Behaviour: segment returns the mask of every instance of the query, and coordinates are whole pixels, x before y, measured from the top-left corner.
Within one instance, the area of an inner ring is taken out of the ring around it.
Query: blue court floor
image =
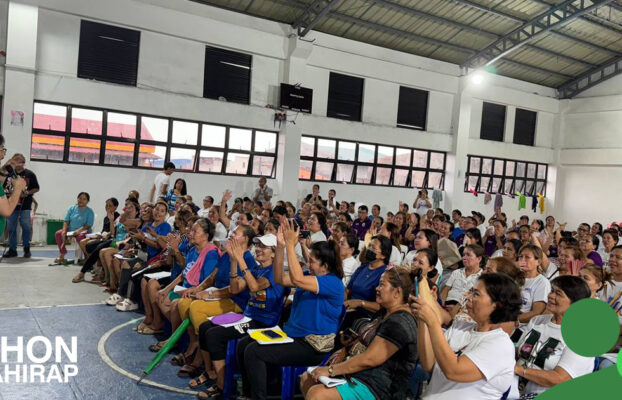
[[[23,336],[25,343],[32,337],[41,335],[51,339],[59,335],[69,344],[72,336],[77,336],[78,346],[78,375],[70,378],[68,383],[53,382],[48,384],[16,383],[0,383],[0,399],[5,400],[28,399],[166,399],[186,399],[193,398],[193,394],[174,392],[175,389],[187,391],[187,378],[176,377],[177,368],[169,364],[172,354],[167,355],[160,365],[152,372],[148,379],[169,388],[158,388],[143,384],[138,386],[135,380],[126,375],[140,375],[155,354],[146,349],[157,340],[152,336],[140,335],[132,331],[132,327],[139,323],[131,321],[141,318],[140,314],[118,312],[111,307],[100,305],[75,305],[34,308],[0,310],[0,337],[7,337],[8,344],[15,344],[16,336]],[[16,361],[14,353],[8,352],[8,363],[13,365]],[[36,354],[44,353],[35,347]]]

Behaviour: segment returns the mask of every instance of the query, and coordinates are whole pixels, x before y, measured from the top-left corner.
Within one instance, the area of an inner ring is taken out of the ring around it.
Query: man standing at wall
[[[11,215],[8,219],[9,243],[9,250],[4,256],[8,258],[17,256],[17,225],[20,224],[22,232],[22,244],[24,248],[24,257],[27,258],[31,257],[30,247],[31,231],[31,220],[30,215],[33,199],[33,194],[39,191],[39,186],[36,175],[32,171],[25,168],[25,158],[23,154],[17,153],[12,158],[9,163],[13,168],[16,175],[24,179],[27,185],[26,190],[22,192],[17,206]]]
[[[170,188],[171,176],[175,170],[175,166],[172,162],[168,162],[164,164],[163,171],[159,173],[156,177],[150,193],[150,202],[157,201],[158,197],[162,196],[166,196],[169,186]]]
[[[263,204],[264,202],[268,202],[272,199],[273,193],[273,189],[267,186],[267,179],[264,177],[260,177],[258,182],[259,186],[254,192],[253,201],[259,201]]]

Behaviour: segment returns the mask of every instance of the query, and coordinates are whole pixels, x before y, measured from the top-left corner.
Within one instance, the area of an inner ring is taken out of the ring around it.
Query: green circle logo
[[[569,348],[574,352],[585,357],[596,357],[608,352],[613,348],[618,338],[620,327],[619,321],[616,313],[608,304],[598,299],[583,299],[571,305],[565,313],[563,317],[561,326],[563,338]],[[620,362],[618,362],[618,369],[620,369]]]

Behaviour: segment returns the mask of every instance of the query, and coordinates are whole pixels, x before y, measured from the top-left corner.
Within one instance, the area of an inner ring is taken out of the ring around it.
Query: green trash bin
[[[65,221],[61,220],[48,219],[47,222],[47,243],[48,245],[52,245],[56,244],[55,235],[55,234],[58,230],[62,229],[64,222]]]

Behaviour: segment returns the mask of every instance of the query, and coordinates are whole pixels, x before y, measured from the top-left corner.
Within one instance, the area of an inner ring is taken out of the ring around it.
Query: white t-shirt
[[[622,281],[617,281],[613,280],[610,282],[606,283],[604,289],[597,293],[599,298],[612,306],[612,307],[616,312],[620,321],[621,326],[622,324],[622,296],[618,297],[618,296],[622,290]]]
[[[604,247],[603,248],[598,250],[599,255],[600,255],[603,262],[603,268],[607,271],[609,272],[610,271],[609,266],[609,257],[611,252],[607,253]]]
[[[446,301],[460,301],[464,294],[470,290],[475,285],[482,272],[481,268],[477,273],[472,274],[467,277],[464,268],[460,268],[452,272],[451,276],[448,279],[445,286],[450,288],[449,292],[447,296]]]
[[[342,263],[344,275],[343,279],[342,279],[344,286],[347,286],[349,282],[352,275],[361,264],[357,258],[353,257],[348,258],[343,260]]]
[[[163,185],[167,185],[167,190],[172,188],[171,187],[171,176],[173,175],[168,175],[163,172],[160,172],[155,178],[154,184],[155,186],[154,198],[153,201],[157,201],[158,197],[163,195],[162,193],[162,189]]]
[[[528,312],[532,310],[533,303],[540,301],[547,303],[549,294],[551,290],[551,286],[549,280],[540,274],[534,278],[526,278],[525,283],[521,290],[522,300],[521,313]]]
[[[392,249],[390,258],[389,263],[398,265],[402,263],[402,254],[399,249],[395,246],[392,246]]]
[[[215,241],[224,242],[227,238],[227,231],[224,225],[220,222],[218,222],[215,227],[215,229],[213,241]]]
[[[426,215],[429,209],[428,204],[427,206],[427,201],[422,199],[419,199],[417,202],[415,211],[419,216],[423,216]]]
[[[592,372],[594,368],[594,358],[581,356],[575,353],[567,347],[563,339],[561,330],[561,326],[552,322],[553,315],[548,314],[533,317],[519,340],[517,348],[520,354],[522,347],[533,329],[541,334],[527,361],[520,357],[518,362],[528,368],[551,370],[558,366],[562,367],[573,379]],[[534,364],[538,349],[542,348],[549,338],[553,338],[560,341],[544,362],[544,369]],[[547,388],[528,381],[524,393],[543,393]]]
[[[209,208],[204,208],[200,209],[197,213],[198,216],[202,218],[207,218],[211,207]]]
[[[500,328],[486,332],[479,332],[475,330],[476,326],[475,322],[457,321],[444,333],[453,352],[460,353],[470,359],[484,375],[485,379],[467,383],[461,383],[449,380],[442,371],[437,362],[434,367],[430,383],[423,396],[423,400],[453,400],[457,399],[474,400],[499,400],[511,385],[514,376],[515,356],[514,346],[507,334]]]
[[[327,239],[324,233],[321,230],[317,232],[311,234],[311,244],[322,241],[327,241]]]

